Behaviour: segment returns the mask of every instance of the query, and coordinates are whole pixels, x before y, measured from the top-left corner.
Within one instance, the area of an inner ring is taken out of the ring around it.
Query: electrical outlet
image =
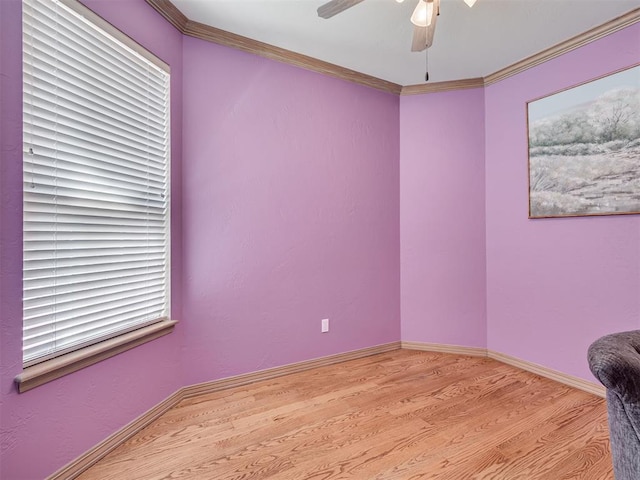
[[[321,332],[324,333],[328,332],[329,330],[329,319],[322,319],[321,324]]]

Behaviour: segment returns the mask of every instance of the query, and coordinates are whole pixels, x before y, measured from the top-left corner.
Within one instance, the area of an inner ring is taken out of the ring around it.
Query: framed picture
[[[640,214],[640,64],[621,71],[527,103],[529,170],[529,218],[630,214]]]

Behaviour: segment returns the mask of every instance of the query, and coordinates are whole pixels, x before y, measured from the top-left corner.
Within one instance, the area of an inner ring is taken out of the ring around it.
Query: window
[[[23,362],[26,367],[169,318],[170,307],[169,250],[170,233],[169,198],[169,67],[73,0],[23,0],[23,134]]]

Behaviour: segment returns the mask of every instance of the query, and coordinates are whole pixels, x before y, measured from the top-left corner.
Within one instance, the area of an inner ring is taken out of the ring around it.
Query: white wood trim
[[[605,397],[605,388],[597,384],[521,359],[484,348],[432,343],[402,341],[389,343],[353,351],[333,355],[245,374],[193,385],[182,388],[78,458],[48,477],[48,480],[67,480],[74,479],[105,456],[151,423],[182,400],[193,397],[294,373],[396,350],[403,349],[483,357],[487,357],[516,368],[530,372],[566,385],[601,397]]]
[[[495,83],[564,54],[583,46],[636,23],[640,21],[640,8],[636,8],[601,25],[573,37],[515,63],[511,65],[484,77],[484,82],[485,86]]]
[[[59,0],[59,2],[94,25],[100,28],[115,38],[158,67],[166,72],[170,72],[170,67],[168,64],[127,35],[85,6],[77,0]]]
[[[403,342],[401,344],[403,349],[427,351],[461,355],[479,356],[487,357],[520,369],[555,381],[564,385],[584,391],[595,395],[604,398],[606,394],[605,387],[597,383],[588,381],[578,377],[554,370],[550,368],[506,354],[484,348],[433,343],[415,342]]]
[[[403,349],[416,350],[452,354],[485,357],[487,356],[487,350],[484,348],[463,346],[455,345],[418,342],[408,342],[402,341],[401,345]]]
[[[404,96],[409,95],[418,95],[422,94],[458,90],[477,88],[483,88],[485,84],[483,78],[471,78],[467,79],[450,81],[436,82],[421,84],[403,86],[400,94]]]
[[[296,373],[320,367],[325,366],[396,350],[401,348],[401,342],[393,342],[389,343],[362,349],[295,363],[264,370],[193,385],[184,388],[184,394],[185,398],[211,393],[230,388],[241,386],[260,381],[274,378],[289,374]]]
[[[190,20],[183,14],[168,0],[146,0],[148,4],[156,10],[182,34],[221,45],[227,46],[270,59],[352,82],[394,94],[399,95],[402,87],[398,84],[314,58],[217,28]]]
[[[421,94],[488,86],[592,42],[636,23],[640,21],[640,8],[634,9],[620,16],[497,71],[482,78],[476,78],[402,86],[379,78],[357,72],[303,55],[189,20],[168,0],[145,0],[158,12],[183,34],[231,47],[279,61],[322,73],[331,76],[396,94],[406,95]]]
[[[94,447],[76,459],[66,465],[48,477],[47,480],[69,480],[77,478],[77,477],[104,457],[109,453],[135,435],[181,401],[183,398],[183,389],[180,389],[164,400],[144,413],[121,429],[111,435]]]
[[[488,357],[523,370],[533,373],[560,383],[598,396],[604,398],[606,393],[605,387],[596,383],[587,381],[581,378],[577,377],[531,362],[514,357],[509,355],[494,351],[488,350]]]
[[[77,477],[112,451],[147,426],[184,399],[225,389],[249,384],[255,382],[325,366],[400,349],[400,342],[389,343],[357,350],[328,356],[227,378],[184,387],[180,389],[170,396],[103,441],[47,478],[49,480],[70,480]]]
[[[71,352],[25,368],[15,379],[18,390],[21,393],[109,358],[172,332],[178,321],[164,319],[158,322]]]

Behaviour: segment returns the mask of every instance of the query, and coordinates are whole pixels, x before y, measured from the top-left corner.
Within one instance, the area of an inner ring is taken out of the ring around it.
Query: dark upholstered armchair
[[[607,335],[597,340],[589,348],[588,355],[589,365],[592,372],[606,388],[608,415],[615,480],[640,480],[640,330]]]

